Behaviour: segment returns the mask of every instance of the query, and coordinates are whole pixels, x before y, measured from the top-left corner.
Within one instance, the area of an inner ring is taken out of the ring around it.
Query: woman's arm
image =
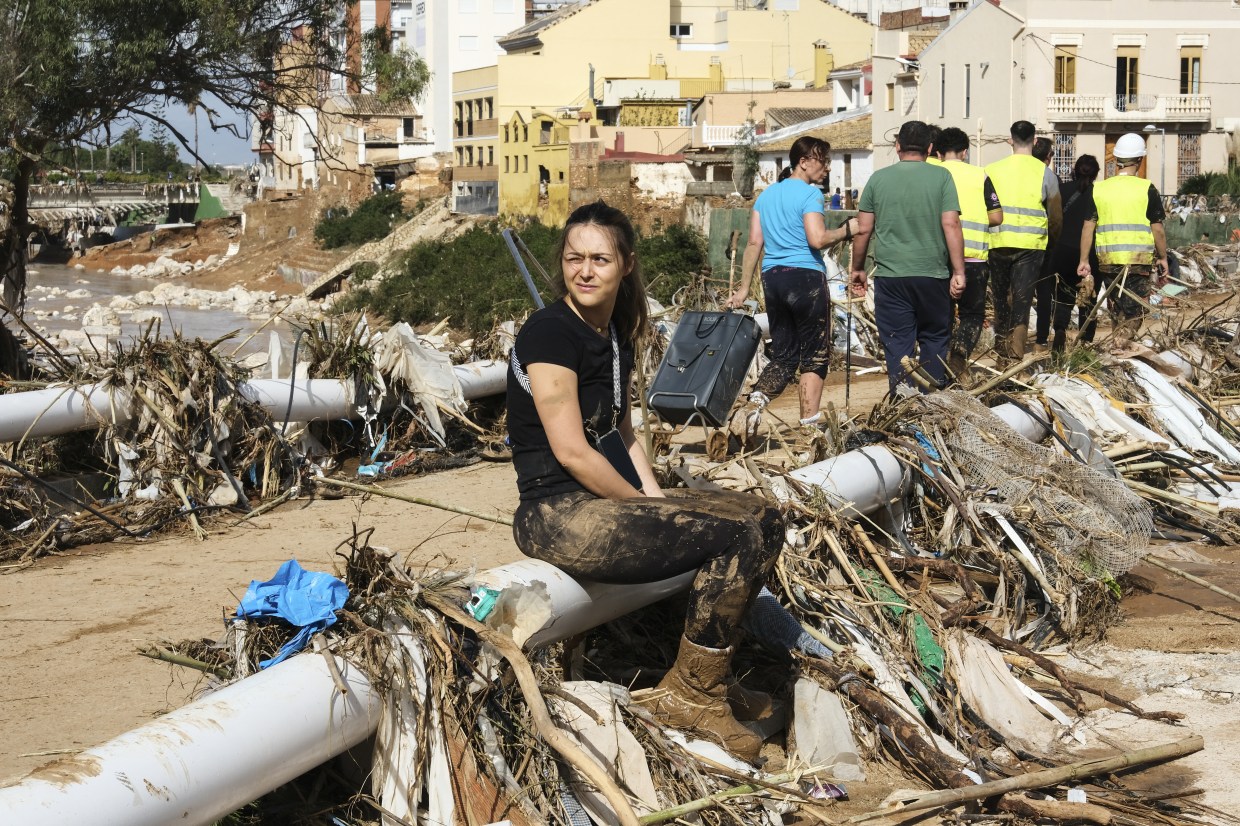
[[[731,308],[740,308],[748,298],[753,278],[757,276],[760,269],[764,242],[759,214],[756,209],[751,212],[750,224],[747,243],[742,256],[742,269],[740,286],[726,301],[725,306]]]
[[[578,378],[575,372],[565,367],[539,361],[527,366],[535,406],[554,456],[583,487],[598,496],[611,499],[623,499],[643,495],[623,478],[602,455],[589,444],[584,430],[582,413],[578,399]],[[646,461],[646,472],[651,474],[649,482],[653,483],[653,475]],[[629,425],[630,439],[633,430]]]
[[[626,416],[618,424],[618,429],[627,448],[634,465],[643,483],[642,491],[646,496],[655,497],[663,497],[664,495],[655,477],[651,464],[641,441],[637,439],[632,424],[631,417]],[[629,399],[633,396],[629,388]]]
[[[828,230],[825,225],[825,216],[820,212],[809,212],[802,215],[803,224],[808,244],[812,249],[824,249],[832,244],[848,240],[859,234],[860,226],[856,218],[850,218],[843,224],[835,229]]]

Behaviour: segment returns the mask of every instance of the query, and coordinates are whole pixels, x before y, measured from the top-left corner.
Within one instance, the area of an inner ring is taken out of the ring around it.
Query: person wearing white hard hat
[[[1137,175],[1141,160],[1146,154],[1144,138],[1135,133],[1127,133],[1120,137],[1114,146],[1117,174],[1093,186],[1094,209],[1082,228],[1078,273],[1083,278],[1091,274],[1088,258],[1091,242],[1097,252],[1099,276],[1113,322],[1113,350],[1123,351],[1140,330],[1148,298],[1153,288],[1164,284],[1167,271],[1167,245],[1164,227],[1165,213],[1160,193],[1153,184]]]

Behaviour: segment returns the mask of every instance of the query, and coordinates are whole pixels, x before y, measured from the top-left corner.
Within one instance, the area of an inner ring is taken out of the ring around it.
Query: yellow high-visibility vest
[[[1153,265],[1155,258],[1155,247],[1151,224],[1147,217],[1150,184],[1148,180],[1134,176],[1117,175],[1096,184],[1093,189],[1093,196],[1098,215],[1095,243],[1099,264],[1103,266],[1120,266],[1134,264]]]
[[[990,229],[991,235],[990,248],[1046,249],[1048,240],[1048,217],[1042,200],[1043,184],[1047,165],[1030,155],[1013,154],[987,166],[985,170],[996,190],[1004,212],[1003,223]]]
[[[942,166],[945,163],[933,155],[927,155],[926,162],[932,165]]]
[[[960,215],[964,242],[964,257],[972,259],[987,260],[990,242],[988,215],[984,192],[984,186],[987,176],[986,172],[981,168],[959,160],[947,160],[942,165],[951,174],[955,184],[961,209]]]

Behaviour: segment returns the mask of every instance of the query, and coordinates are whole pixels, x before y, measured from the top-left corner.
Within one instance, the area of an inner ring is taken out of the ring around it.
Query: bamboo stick
[[[649,826],[680,818],[710,808],[727,799],[773,791],[770,786],[796,782],[814,771],[807,769],[788,772],[770,777],[764,783],[755,782],[744,784],[709,795],[671,808],[641,816],[637,821],[644,826]],[[797,794],[789,790],[787,794]]]
[[[1049,357],[1049,353],[1045,354],[1032,354],[1017,364],[1012,366],[978,386],[967,391],[971,395],[977,397],[990,390],[1009,379]]]
[[[847,822],[858,823],[892,815],[941,807],[951,807],[965,802],[982,799],[1015,791],[1036,789],[1116,771],[1125,768],[1179,758],[1200,751],[1205,747],[1202,736],[1195,735],[1176,742],[1125,752],[1110,758],[1092,759],[971,786],[931,792],[904,800],[882,809],[853,817]]]
[[[1219,507],[1215,504],[1210,503],[1184,496],[1125,478],[1124,480],[1128,487],[1139,493],[1150,495],[1177,504],[1198,509],[1215,516],[1219,515]]]
[[[902,585],[894,576],[881,553],[873,544],[865,530],[857,523],[852,523],[851,528],[854,537],[869,554],[889,586],[907,602],[910,598]]]
[[[200,541],[205,540],[208,535],[201,525],[188,498],[185,487],[179,478],[173,478],[171,482],[173,489],[185,507],[189,520],[197,538]]]
[[[202,672],[211,674],[221,679],[227,679],[231,676],[227,670],[188,656],[179,654],[157,646],[150,645],[145,648],[139,648],[137,653],[142,656],[197,670]]]
[[[1234,593],[1221,588],[1201,578],[1163,562],[1152,556],[1147,556],[1143,561],[1169,572],[1188,581],[1206,588],[1211,591],[1227,598],[1240,604],[1240,596]]]
[[[487,514],[427,499],[399,494],[384,489],[376,485],[365,485],[324,477],[317,477],[314,482],[332,487],[343,488],[392,499],[439,509],[481,519],[503,525],[511,526],[514,522],[509,518]]]

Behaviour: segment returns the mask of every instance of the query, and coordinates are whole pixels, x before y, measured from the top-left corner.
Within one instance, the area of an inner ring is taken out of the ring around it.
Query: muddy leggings
[[[514,518],[514,538],[524,554],[552,564],[576,578],[618,584],[657,582],[698,568],[689,593],[689,608],[684,633],[694,644],[717,649],[734,644],[743,618],[775,562],[784,540],[784,522],[779,510],[760,497],[740,493],[673,490],[665,498],[647,497],[618,500],[603,499],[583,490],[520,503]]]
[[[771,339],[770,360],[758,378],[753,389],[773,399],[782,392],[798,371],[826,377],[831,350],[830,301],[825,275],[822,270],[777,266],[762,273],[762,282]]]

